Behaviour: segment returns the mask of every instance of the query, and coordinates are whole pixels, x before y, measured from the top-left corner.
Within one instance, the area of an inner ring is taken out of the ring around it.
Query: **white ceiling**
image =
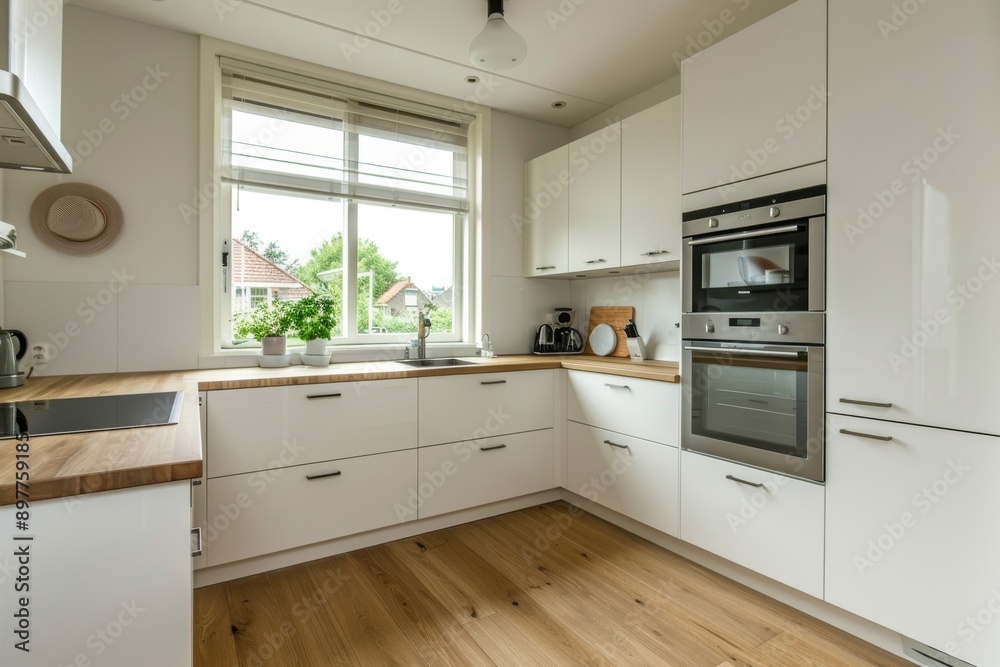
[[[476,100],[491,107],[570,128],[620,102],[678,74],[675,54],[683,54],[695,44],[713,43],[789,4],[793,0],[507,0],[506,21],[528,40],[528,57],[523,64],[502,74],[489,74],[468,64],[468,44],[486,22],[486,0],[70,0],[72,4],[194,34],[201,34],[463,100]],[[489,85],[465,83],[468,75],[478,75]],[[568,102],[560,111],[550,107],[556,99]]]

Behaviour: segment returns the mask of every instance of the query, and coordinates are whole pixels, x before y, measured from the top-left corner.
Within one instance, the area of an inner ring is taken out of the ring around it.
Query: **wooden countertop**
[[[32,437],[30,441],[30,501],[42,500],[200,477],[204,468],[198,401],[198,391],[419,377],[552,368],[564,368],[671,382],[680,381],[677,363],[650,361],[641,362],[582,355],[556,356],[515,355],[489,359],[467,358],[473,364],[449,367],[411,368],[393,361],[334,364],[322,367],[294,366],[278,369],[244,368],[178,372],[164,372],[40,377],[27,380],[24,386],[0,391],[2,402],[182,390],[184,397],[178,424],[87,433]],[[15,503],[15,439],[0,441],[0,506]]]

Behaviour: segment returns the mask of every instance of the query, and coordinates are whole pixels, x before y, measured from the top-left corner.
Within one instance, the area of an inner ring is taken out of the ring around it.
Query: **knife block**
[[[637,337],[635,338],[626,338],[626,342],[628,349],[630,358],[635,361],[644,361],[646,358],[646,351],[644,343],[641,337]]]

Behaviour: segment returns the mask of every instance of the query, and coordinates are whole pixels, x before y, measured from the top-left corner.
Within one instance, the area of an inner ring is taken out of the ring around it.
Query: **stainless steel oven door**
[[[687,340],[683,343],[682,368],[682,448],[788,475],[818,482],[824,481],[823,387],[824,349],[819,346],[769,345]]]

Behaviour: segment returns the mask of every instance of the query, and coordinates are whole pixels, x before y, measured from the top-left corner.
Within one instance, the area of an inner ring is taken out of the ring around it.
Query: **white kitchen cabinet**
[[[570,491],[675,537],[679,535],[679,451],[675,447],[569,421],[567,431],[567,487]]]
[[[568,226],[568,268],[570,272],[599,270],[620,266],[621,232],[621,206],[622,124],[617,122],[569,144],[569,165],[571,180],[569,187]]]
[[[681,98],[677,96],[625,119],[622,123],[621,208],[621,266],[652,264],[681,259]]]
[[[416,449],[407,450],[251,473],[210,480],[208,491],[208,527],[204,536],[207,565],[213,566],[384,527],[415,518],[406,512],[409,494],[416,493]]]
[[[1000,416],[993,388],[1000,373],[1000,360],[994,340],[1000,311],[1000,264],[995,253],[1000,244],[993,193],[983,176],[996,173],[1000,144],[1000,42],[996,38],[1000,7],[995,0],[969,0],[960,11],[944,3],[921,3],[911,16],[892,0],[830,0],[830,127],[828,225],[827,411],[1000,435]],[[842,403],[844,398],[892,405],[887,407]]]
[[[1000,665],[1000,624],[996,618],[1000,609],[1000,532],[996,525],[1000,502],[996,489],[996,471],[1000,469],[1000,438],[832,414],[828,419],[827,474],[826,601],[978,666]]]
[[[683,136],[683,193],[690,193],[822,161],[826,158],[827,108],[827,0],[800,0],[706,49],[682,62]],[[869,142],[853,136],[849,143],[860,148],[878,145],[881,135]],[[879,36],[873,22],[856,25],[856,29]],[[891,95],[895,88],[885,85],[883,78],[884,95]],[[838,88],[835,94],[841,99],[849,93]],[[921,68],[908,65],[905,69],[917,73]],[[856,101],[871,106],[871,98]]]
[[[211,478],[416,447],[417,379],[330,383],[208,392],[206,475]]]
[[[679,407],[680,391],[679,384],[659,381],[571,370],[568,374],[567,416],[569,420],[670,445],[679,445]]]
[[[525,163],[524,253],[524,275],[528,277],[561,274],[567,272],[568,252],[569,146],[564,146]]]
[[[822,598],[824,587],[824,486],[686,451],[681,451],[681,539],[815,597]]]
[[[34,502],[30,504],[32,542],[13,542],[16,506],[0,506],[0,524],[4,533],[4,556],[0,556],[0,614],[5,620],[4,640],[0,644],[0,665],[92,665],[96,667],[188,667],[192,666],[193,614],[190,533],[190,484],[187,480]],[[13,588],[19,565],[12,556],[14,549],[24,544],[30,547],[28,592],[31,626],[30,654],[15,649],[14,616],[18,597]]]
[[[418,511],[420,519],[555,488],[553,429],[540,430],[480,440],[438,445],[419,448]]]
[[[554,413],[554,370],[543,370],[474,374],[419,378],[419,446],[423,446],[467,440],[476,440],[494,436],[553,427]]]

